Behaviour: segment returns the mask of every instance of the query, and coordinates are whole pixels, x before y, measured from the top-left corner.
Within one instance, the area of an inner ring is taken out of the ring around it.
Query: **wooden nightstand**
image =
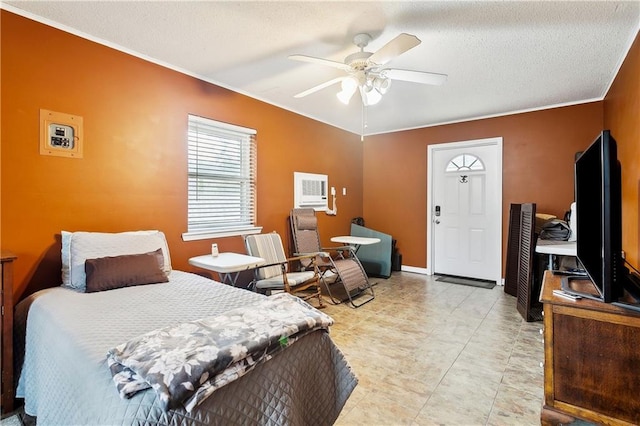
[[[2,273],[2,290],[0,294],[1,300],[2,327],[1,352],[2,357],[1,372],[1,392],[2,414],[6,414],[13,411],[15,394],[13,372],[13,311],[14,307],[13,300],[13,262],[17,257],[11,253],[3,250],[0,254]]]

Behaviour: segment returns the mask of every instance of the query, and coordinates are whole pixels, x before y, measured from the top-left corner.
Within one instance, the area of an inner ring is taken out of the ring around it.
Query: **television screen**
[[[626,275],[622,257],[621,236],[622,231],[621,220],[621,171],[617,156],[616,142],[606,129],[582,154],[575,162],[575,184],[577,224],[577,256],[599,293],[599,298],[605,302],[615,301],[622,293],[623,281]]]

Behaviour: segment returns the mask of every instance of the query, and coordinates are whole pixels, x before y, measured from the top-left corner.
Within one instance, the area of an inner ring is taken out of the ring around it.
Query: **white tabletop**
[[[229,273],[238,272],[244,270],[255,268],[266,263],[265,259],[237,253],[229,252],[224,252],[215,257],[209,254],[195,257],[189,259],[189,263],[194,266],[224,274]]]
[[[577,246],[575,241],[566,241],[550,240],[538,239],[535,250],[537,253],[557,255],[566,256],[577,256]]]
[[[382,240],[378,238],[363,237],[355,236],[337,236],[331,238],[331,241],[344,244],[357,245],[368,245],[378,243]]]

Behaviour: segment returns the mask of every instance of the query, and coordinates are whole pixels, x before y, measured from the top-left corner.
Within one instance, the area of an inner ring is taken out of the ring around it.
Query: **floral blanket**
[[[268,360],[276,353],[311,331],[320,329],[327,330],[333,323],[333,319],[298,298],[286,293],[280,293],[255,304],[231,310],[221,315],[189,322],[153,331],[133,339],[108,351],[107,360],[117,388],[122,398],[128,398],[137,392],[151,387],[157,392],[163,409],[167,410],[183,407],[189,412],[217,389],[251,371],[255,366]]]

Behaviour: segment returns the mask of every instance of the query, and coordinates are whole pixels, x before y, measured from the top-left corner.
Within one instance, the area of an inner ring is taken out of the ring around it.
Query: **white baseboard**
[[[429,271],[425,268],[421,268],[409,266],[402,265],[401,267],[401,271],[415,273],[426,275],[431,275],[427,272]]]

